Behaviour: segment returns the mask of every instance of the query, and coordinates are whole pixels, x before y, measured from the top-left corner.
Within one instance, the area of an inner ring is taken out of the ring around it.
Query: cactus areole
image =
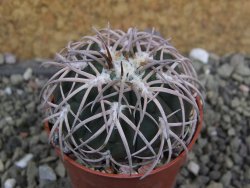
[[[70,154],[74,156],[76,161],[87,167],[101,170],[107,173],[122,174],[143,174],[143,179],[154,169],[169,162],[178,156],[183,150],[187,150],[187,146],[190,142],[195,132],[200,113],[196,101],[197,97],[202,99],[201,88],[194,69],[190,60],[184,57],[166,40],[152,32],[151,33],[139,31],[131,27],[127,32],[106,28],[99,30],[95,30],[95,36],[85,36],[79,41],[69,43],[67,47],[57,54],[54,62],[47,62],[59,68],[58,72],[53,75],[44,86],[42,93],[43,104],[46,110],[46,119],[52,126],[49,139],[52,144],[58,145],[62,154]]]

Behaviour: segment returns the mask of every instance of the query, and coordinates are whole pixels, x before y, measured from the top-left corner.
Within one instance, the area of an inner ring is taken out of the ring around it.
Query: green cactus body
[[[47,119],[61,130],[60,139],[76,156],[83,163],[90,166],[112,166],[118,169],[122,166],[129,166],[131,172],[144,164],[153,163],[152,167],[145,176],[159,163],[169,162],[174,149],[180,146],[185,147],[193,136],[192,132],[195,128],[199,114],[195,97],[200,95],[195,74],[190,61],[182,56],[164,39],[156,35],[144,32],[139,32],[135,29],[129,29],[127,33],[119,30],[104,29],[97,32],[96,36],[84,37],[82,41],[71,43],[58,57],[55,64],[65,70],[48,81],[43,91],[44,102],[49,106],[49,114]],[[54,99],[53,104],[48,103],[52,95]],[[51,137],[59,132],[51,131]],[[62,123],[57,123],[58,118],[62,118]]]

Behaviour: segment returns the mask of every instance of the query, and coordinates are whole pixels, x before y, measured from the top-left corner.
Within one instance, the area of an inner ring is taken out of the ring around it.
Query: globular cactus
[[[190,60],[184,57],[166,40],[159,36],[152,33],[137,31],[134,27],[126,31],[107,29],[96,30],[96,35],[83,37],[81,41],[71,43],[56,56],[55,62],[49,62],[61,69],[49,79],[42,92],[43,103],[46,107],[47,113],[46,121],[51,123],[52,127],[49,139],[52,143],[54,138],[58,137],[61,153],[68,149],[83,164],[89,167],[99,167],[116,169],[116,174],[124,168],[131,174],[144,165],[149,166],[143,177],[147,176],[157,165],[170,162],[177,155],[188,145],[195,131],[199,115],[199,111],[196,100],[202,97],[200,90],[200,85]]]

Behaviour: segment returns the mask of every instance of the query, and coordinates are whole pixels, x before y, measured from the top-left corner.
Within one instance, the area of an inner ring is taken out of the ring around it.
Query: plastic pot
[[[66,155],[65,154],[63,162],[70,178],[73,188],[173,188],[176,182],[176,178],[180,169],[185,162],[187,156],[186,152],[182,152],[180,155],[169,163],[162,166],[152,171],[150,175],[145,178],[141,180],[142,175],[138,174],[139,175],[134,175],[128,176],[130,175],[116,174],[108,174],[92,170],[86,167],[81,165]],[[197,99],[197,103],[199,107],[200,114],[200,118],[194,135],[189,145],[187,146],[190,151],[198,137],[200,133],[202,125],[203,115],[202,105],[199,99]],[[44,125],[48,132],[50,132],[48,122]],[[60,152],[58,148],[55,148],[58,155],[60,156]]]

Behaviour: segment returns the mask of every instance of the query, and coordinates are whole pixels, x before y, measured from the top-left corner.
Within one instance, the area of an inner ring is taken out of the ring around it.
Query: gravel
[[[209,53],[208,63],[195,59],[194,64],[198,72],[199,79],[206,90],[207,95],[206,100],[203,126],[200,137],[190,153],[186,164],[182,169],[177,179],[176,187],[221,188],[250,188],[250,138],[249,134],[250,130],[250,56],[241,54],[230,54],[220,57],[215,54]],[[1,187],[5,187],[6,183],[17,188],[56,187],[66,188],[70,187],[68,176],[62,163],[51,146],[47,142],[48,137],[46,133],[43,129],[41,109],[39,98],[39,93],[42,86],[47,80],[44,75],[52,74],[36,67],[28,62],[26,68],[21,62],[14,65],[6,63],[6,54],[2,54],[5,63],[0,65],[0,158],[0,167]],[[28,160],[23,168],[16,167],[16,163],[30,153],[33,157]],[[23,67],[17,71],[16,67]],[[5,66],[9,66],[6,70]]]
[[[220,188],[234,187],[238,188],[250,186],[250,177],[247,177],[247,169],[250,169],[250,159],[249,155],[250,151],[250,136],[248,136],[250,129],[250,119],[249,114],[250,99],[249,95],[250,89],[250,74],[249,70],[250,66],[250,60],[249,56],[241,54],[231,54],[219,58],[214,54],[209,57],[209,62],[204,65],[200,61],[196,61],[195,64],[200,63],[198,71],[199,78],[206,90],[207,95],[206,102],[203,127],[200,138],[193,149],[194,157],[192,160],[200,167],[198,174],[194,177],[194,173],[190,170],[186,171],[186,174],[181,173],[177,180],[177,186],[195,184],[199,187]],[[190,160],[183,169],[190,169]],[[199,149],[202,153],[198,153]]]

